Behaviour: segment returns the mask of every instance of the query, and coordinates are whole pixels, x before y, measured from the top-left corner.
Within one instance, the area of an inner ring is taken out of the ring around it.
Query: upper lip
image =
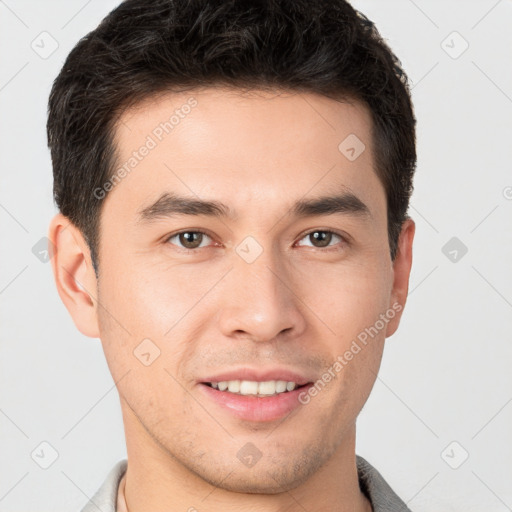
[[[288,368],[279,367],[264,369],[258,369],[246,367],[236,369],[228,370],[200,379],[201,383],[221,382],[226,381],[240,380],[261,382],[268,381],[278,381],[295,382],[299,387],[313,381],[298,372]]]

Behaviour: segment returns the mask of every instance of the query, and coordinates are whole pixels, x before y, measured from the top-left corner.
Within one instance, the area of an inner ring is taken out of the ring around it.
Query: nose
[[[293,337],[298,336],[305,330],[306,322],[303,312],[304,305],[299,297],[300,291],[294,289],[293,278],[283,261],[282,256],[270,249],[265,249],[256,260],[249,263],[237,254],[233,255],[233,267],[223,284],[221,307],[219,317],[219,328],[226,337],[246,337],[258,342],[271,341],[281,337]]]

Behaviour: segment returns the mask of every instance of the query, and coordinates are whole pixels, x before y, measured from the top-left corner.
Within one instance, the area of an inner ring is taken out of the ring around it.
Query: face
[[[373,166],[370,113],[359,103],[344,103],[312,94],[244,92],[225,89],[205,89],[157,97],[125,112],[117,126],[118,169],[124,167],[108,185],[101,216],[96,317],[105,354],[120,395],[127,436],[217,486],[219,475],[228,475],[219,486],[234,491],[274,493],[303,483],[339,452],[371,390],[378,370],[385,338],[396,330],[404,298],[397,290],[397,275],[389,254],[385,192]]]

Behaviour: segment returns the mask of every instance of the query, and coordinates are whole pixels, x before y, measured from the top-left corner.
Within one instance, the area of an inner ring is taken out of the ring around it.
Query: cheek
[[[316,267],[313,272],[304,272],[301,278],[301,297],[304,301],[324,323],[331,335],[335,336],[341,345],[355,337],[366,328],[373,326],[378,319],[380,314],[385,312],[388,305],[392,277],[389,271],[378,265],[353,264],[347,265]]]
[[[102,292],[102,304],[127,330],[137,336],[162,338],[185,320],[190,312],[201,302],[218,280],[218,273],[214,268],[206,272],[206,266],[194,268],[190,266],[151,265],[135,259],[124,268],[112,264],[111,269],[100,284]]]
[[[138,384],[127,388],[127,396],[138,397],[146,396],[144,389],[156,393],[154,401],[162,393],[164,397],[175,396],[179,390],[171,375],[178,375],[184,362],[192,358],[196,348],[193,342],[195,330],[201,328],[204,317],[204,307],[208,306],[205,295],[215,282],[215,276],[202,279],[193,273],[189,275],[178,269],[146,269],[133,263],[132,268],[137,268],[138,272],[125,272],[121,266],[111,266],[111,271],[100,279],[98,300],[102,304],[98,309],[101,342],[111,371],[116,381],[129,371],[129,381]]]

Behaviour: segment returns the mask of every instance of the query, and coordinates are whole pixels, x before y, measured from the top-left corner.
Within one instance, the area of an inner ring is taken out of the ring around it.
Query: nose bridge
[[[233,267],[228,277],[227,289],[222,305],[222,309],[220,317],[220,326],[225,335],[230,335],[235,332],[244,332],[255,340],[263,341],[272,339],[285,330],[298,332],[304,328],[304,320],[297,301],[286,274],[286,268],[278,252],[271,247],[264,247],[253,237],[246,237],[236,248],[233,254]]]

